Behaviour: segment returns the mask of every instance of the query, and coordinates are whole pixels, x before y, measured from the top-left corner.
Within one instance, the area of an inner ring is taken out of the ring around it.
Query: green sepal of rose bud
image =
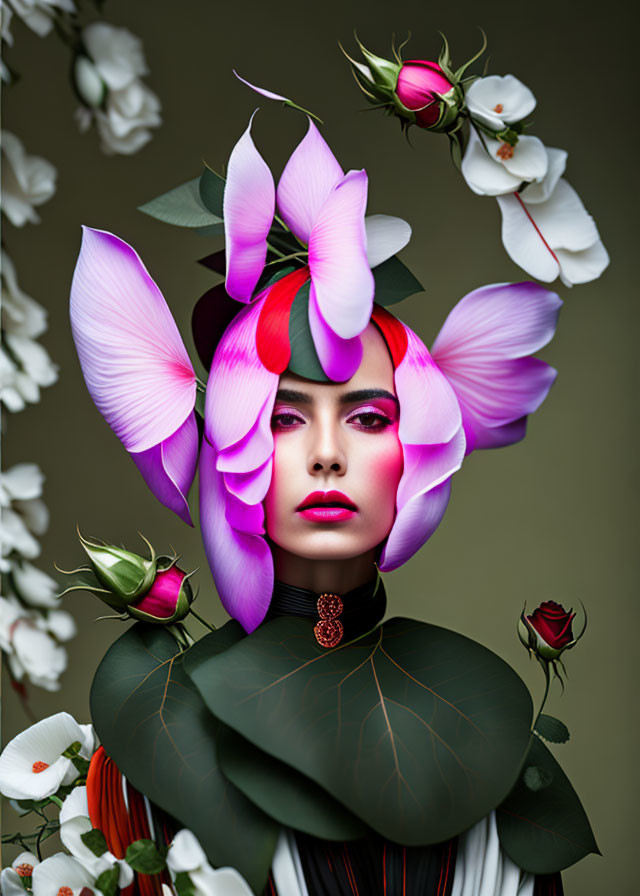
[[[152,546],[141,536],[149,548],[151,555],[148,559],[119,547],[102,542],[88,540],[79,534],[80,541],[89,558],[91,567],[100,583],[121,601],[123,606],[127,606],[148,591],[155,577],[157,568],[157,556]]]

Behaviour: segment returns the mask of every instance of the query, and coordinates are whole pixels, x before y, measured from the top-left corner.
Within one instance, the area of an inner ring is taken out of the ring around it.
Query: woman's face
[[[364,352],[360,367],[348,382],[339,384],[316,383],[286,372],[281,376],[273,412],[274,460],[272,480],[265,500],[266,528],[269,538],[282,550],[303,558],[333,560],[354,558],[372,550],[389,535],[394,519],[397,488],[403,471],[403,454],[398,435],[399,407],[395,392],[392,362],[384,339],[371,323],[362,336]]]

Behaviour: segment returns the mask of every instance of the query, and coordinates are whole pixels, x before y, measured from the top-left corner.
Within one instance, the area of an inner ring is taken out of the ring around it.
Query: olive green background
[[[323,2],[116,2],[105,4],[104,18],[142,35],[151,72],[149,83],[162,99],[164,124],[147,147],[134,157],[104,157],[95,136],[76,133],[67,50],[52,36],[41,41],[14,19],[15,46],[6,58],[24,77],[4,93],[4,126],[18,134],[28,150],[50,159],[60,171],[56,196],[41,209],[41,225],[4,229],[5,243],[16,264],[21,285],[50,311],[50,329],[43,340],[60,367],[60,382],[43,393],[42,403],[15,416],[5,415],[4,467],[23,460],[39,462],[47,477],[45,497],[52,514],[39,565],[72,568],[81,557],[74,528],[142,550],[139,529],[162,551],[174,544],[188,569],[200,566],[198,610],[216,623],[223,619],[198,535],[153,499],[130,459],[95,410],[84,387],[68,326],[67,299],[83,223],[113,231],[136,247],[168,300],[191,351],[190,314],[194,302],[214,280],[194,261],[218,245],[135,212],[137,205],[199,174],[203,159],[220,168],[258,104],[253,136],[276,171],[305,132],[304,118],[252,94],[231,75],[234,66],[248,79],[288,95],[325,119],[324,134],[345,169],[366,167],[370,180],[369,211],[401,215],[413,225],[413,238],[403,256],[425,285],[425,293],[396,307],[401,317],[431,343],[453,303],[482,284],[526,278],[502,250],[497,202],[473,194],[450,163],[445,138],[412,130],[412,150],[396,122],[364,107],[336,41],[353,48],[353,28],[373,51],[387,54],[392,32],[414,34],[404,58],[437,58],[440,29],[446,33],[457,65],[480,46],[479,24],[488,35],[491,74],[515,73],[536,93],[535,133],[548,144],[569,150],[568,178],[595,217],[611,256],[611,267],[597,282],[569,289],[555,284],[564,301],[557,337],[542,356],[560,370],[558,380],[521,445],[472,455],[456,476],[446,520],[426,547],[401,570],[386,577],[391,613],[413,615],[469,634],[502,655],[523,675],[538,698],[543,690],[542,674],[517,642],[516,621],[524,603],[531,609],[546,598],[587,607],[589,626],[582,642],[565,657],[569,678],[564,695],[556,683],[547,709],[569,724],[571,741],[553,750],[574,783],[590,818],[604,857],[590,856],[564,874],[567,896],[635,893],[633,866],[637,845],[637,721],[634,653],[639,619],[631,588],[634,574],[632,485],[636,450],[632,368],[636,311],[637,211],[631,180],[637,161],[631,68],[636,52],[623,4],[611,3],[593,9],[567,1],[528,3]],[[123,625],[93,621],[104,609],[88,594],[64,599],[80,625],[60,691],[50,695],[31,687],[31,707],[38,718],[63,709],[88,722],[88,692],[94,668]],[[3,742],[29,723],[15,695],[4,683]],[[9,808],[6,827],[17,824]]]

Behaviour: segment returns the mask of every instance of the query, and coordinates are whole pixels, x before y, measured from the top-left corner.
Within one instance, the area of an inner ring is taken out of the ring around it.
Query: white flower
[[[126,861],[118,860],[111,852],[107,851],[100,856],[96,856],[82,841],[82,835],[92,830],[93,826],[90,819],[85,785],[74,788],[64,801],[59,815],[60,827],[60,839],[69,852],[96,878],[103,872],[117,865],[119,870],[119,877],[118,884],[120,888],[128,887],[133,881],[133,871]]]
[[[73,0],[4,0],[11,6],[15,12],[38,36],[43,37],[49,33],[53,26],[53,18],[54,10],[58,9],[72,13],[76,11]]]
[[[121,28],[102,22],[96,22],[85,27],[82,33],[82,40],[89,56],[102,80],[110,90],[120,90],[148,72],[141,40],[125,28]]]
[[[35,339],[44,333],[47,328],[47,313],[45,309],[23,291],[18,284],[15,266],[6,252],[2,250],[0,254],[1,321],[3,332],[11,333],[21,336]]]
[[[34,870],[32,882],[33,886],[33,896],[57,896],[61,892],[65,894],[71,891],[72,896],[78,896],[84,887],[93,888],[95,880],[89,871],[76,859],[63,853],[57,853],[41,862]]]
[[[10,568],[8,558],[12,551],[31,560],[40,553],[40,546],[34,536],[43,534],[48,524],[48,510],[40,498],[44,476],[37,465],[23,462],[0,474],[0,570],[6,571]]]
[[[40,219],[33,207],[50,199],[54,195],[57,171],[51,163],[41,157],[28,155],[19,139],[13,134],[7,131],[1,131],[0,138],[2,145],[2,166],[1,195],[2,209],[13,225],[22,226],[27,222],[38,223]]]
[[[59,642],[64,642],[69,640],[74,637],[77,632],[77,628],[74,620],[70,613],[59,609],[53,609],[47,611],[44,615],[38,616],[35,621],[38,628],[42,631],[50,633]]]
[[[107,102],[106,111],[97,111],[96,120],[103,151],[108,154],[118,153],[123,154],[134,154],[152,138],[149,128],[158,126],[162,123],[159,98],[145,85],[139,81],[135,81],[121,90],[110,92]]]
[[[575,190],[562,178],[568,154],[558,149],[548,149],[549,168],[547,176],[541,183],[528,185],[522,192],[497,197],[502,217],[502,237],[505,248],[512,260],[530,274],[543,282],[550,282],[559,276],[565,285],[587,282],[598,278],[609,263],[609,256],[601,240],[593,218],[589,215]]]
[[[495,196],[516,191],[522,183],[542,180],[547,173],[548,163],[547,153],[543,143],[537,137],[522,135],[514,146],[486,136],[481,139],[473,126],[470,131],[469,140],[461,166],[462,173],[469,187],[477,194]]]
[[[32,684],[53,692],[59,688],[59,676],[66,669],[67,657],[65,650],[41,627],[41,619],[28,611],[13,597],[8,598],[0,597],[0,647],[5,651],[12,677],[19,682],[27,675]]]
[[[148,72],[141,40],[126,29],[99,22],[85,27],[82,36],[86,55],[82,54],[77,57],[74,66],[74,78],[78,92],[86,105],[77,110],[76,117],[80,131],[86,131],[94,119],[101,139],[101,147],[105,153],[133,154],[151,139],[150,128],[158,126],[162,123],[159,98],[139,79]]]
[[[166,861],[173,880],[179,872],[187,872],[191,881],[195,888],[195,896],[251,896],[252,892],[245,880],[235,869],[228,867],[215,870],[208,864],[206,856],[195,835],[187,829],[182,829],[175,836],[169,848]]]
[[[536,105],[535,97],[529,88],[512,75],[490,76],[475,80],[466,92],[466,103],[471,116],[492,130],[501,131],[508,125],[521,121],[531,113]]]
[[[13,37],[10,30],[13,12],[6,4],[0,2],[0,39],[9,46],[13,46]],[[8,83],[11,81],[11,75],[9,69],[2,59],[0,59],[0,79]]]
[[[91,725],[79,725],[71,715],[65,712],[60,712],[36,723],[20,733],[9,742],[0,756],[0,792],[8,797],[19,799],[43,799],[55,793],[61,785],[71,783],[78,774],[71,760],[61,755],[75,742],[81,743],[80,755],[87,759],[91,757],[95,743],[95,737]]]
[[[19,597],[30,606],[41,608],[59,608],[60,604],[58,596],[60,589],[58,583],[46,573],[26,561],[13,563],[11,570],[11,576],[12,584]]]

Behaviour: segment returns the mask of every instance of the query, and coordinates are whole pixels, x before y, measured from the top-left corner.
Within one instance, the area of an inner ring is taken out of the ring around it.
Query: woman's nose
[[[316,428],[310,433],[311,443],[309,454],[308,469],[311,474],[333,473],[343,476],[347,468],[347,460],[345,448],[338,427],[328,425]]]

